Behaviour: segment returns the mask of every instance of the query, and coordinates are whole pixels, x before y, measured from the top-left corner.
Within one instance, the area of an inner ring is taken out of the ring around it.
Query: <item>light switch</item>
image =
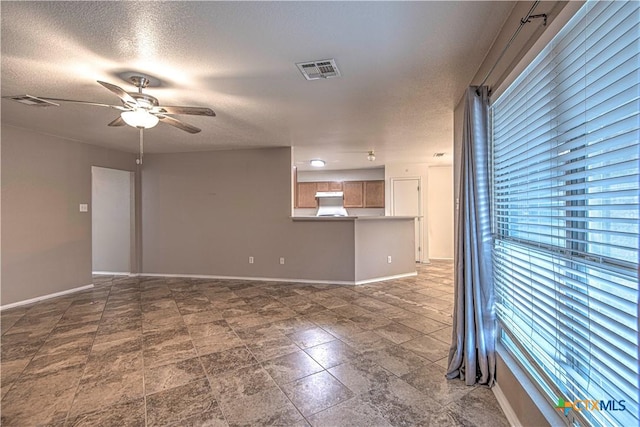
[[[79,211],[82,212],[88,212],[88,204],[80,204],[79,207]]]

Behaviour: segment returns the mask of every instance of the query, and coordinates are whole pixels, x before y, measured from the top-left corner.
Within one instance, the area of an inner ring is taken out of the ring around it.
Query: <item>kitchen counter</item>
[[[342,221],[365,220],[405,220],[418,218],[413,216],[295,216],[290,218],[294,221]]]

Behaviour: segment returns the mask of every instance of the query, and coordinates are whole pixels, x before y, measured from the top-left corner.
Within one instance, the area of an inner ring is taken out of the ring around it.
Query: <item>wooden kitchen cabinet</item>
[[[325,192],[329,191],[329,183],[327,182],[316,182],[316,191],[321,192]]]
[[[337,191],[343,191],[343,183],[341,182],[329,182],[329,189],[328,191],[336,192]]]
[[[317,186],[316,188],[318,192],[332,192],[343,191],[343,189],[342,182],[316,182]]]
[[[317,208],[317,201],[315,196],[317,189],[317,182],[297,182],[297,208]]]
[[[360,208],[364,206],[364,186],[362,181],[347,181],[343,182],[344,200],[344,208]]]
[[[385,208],[385,183],[382,179],[378,181],[364,181],[364,208]]]
[[[317,200],[315,197],[316,192],[333,191],[344,191],[344,208],[384,208],[385,204],[385,184],[384,180],[377,180],[375,181],[356,181],[334,182],[298,182],[296,186],[296,208],[317,208]]]

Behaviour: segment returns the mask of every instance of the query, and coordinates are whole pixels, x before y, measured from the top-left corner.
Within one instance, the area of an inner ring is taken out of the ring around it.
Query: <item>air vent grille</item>
[[[306,62],[296,63],[298,68],[307,80],[312,80],[332,78],[341,76],[340,72],[336,64],[335,59],[325,59],[327,60],[308,61]]]
[[[436,158],[445,156],[445,153],[443,152],[439,152],[441,153],[434,153],[433,157],[437,157]]]
[[[44,107],[55,106],[59,106],[59,104],[29,95],[24,95],[10,96],[6,96],[2,98],[10,99],[30,106]]]

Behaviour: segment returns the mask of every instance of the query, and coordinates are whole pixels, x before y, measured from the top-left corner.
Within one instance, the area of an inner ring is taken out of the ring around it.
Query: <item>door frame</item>
[[[417,181],[418,185],[418,215],[417,219],[418,227],[418,255],[416,262],[423,263],[425,258],[424,256],[425,252],[424,239],[424,230],[423,199],[423,184],[421,176],[407,176],[405,177],[394,177],[390,178],[390,205],[391,216],[395,215],[395,202],[394,184],[398,181]]]
[[[137,263],[138,259],[137,252],[137,239],[136,216],[137,207],[136,206],[137,201],[136,192],[136,172],[131,170],[95,165],[91,165],[91,215],[91,258],[92,262],[91,269],[93,274],[95,267],[93,261],[93,249],[94,195],[94,173],[94,169],[106,169],[120,172],[127,173],[129,177],[129,197],[130,201],[129,208],[129,254],[128,271],[122,272],[102,272],[105,273],[111,273],[129,275],[137,274],[138,270]]]

